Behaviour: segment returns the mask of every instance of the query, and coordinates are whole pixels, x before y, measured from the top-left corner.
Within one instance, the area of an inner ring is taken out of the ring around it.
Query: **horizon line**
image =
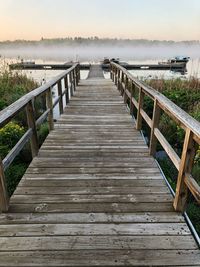
[[[47,38],[42,37],[39,39],[16,39],[12,40],[8,39],[0,40],[0,43],[7,42],[24,42],[22,41],[31,42],[38,42],[52,40],[63,40],[70,39],[74,40],[74,41],[79,39],[88,40],[105,40],[128,41],[138,41],[161,42],[172,42],[176,43],[187,42],[199,42],[200,44],[200,40],[196,39],[184,40],[185,39],[181,40],[178,41],[170,39],[157,39],[139,38],[126,38],[108,37],[100,37],[93,35],[95,36],[82,37],[84,36],[79,36],[71,37],[73,36],[61,37]]]

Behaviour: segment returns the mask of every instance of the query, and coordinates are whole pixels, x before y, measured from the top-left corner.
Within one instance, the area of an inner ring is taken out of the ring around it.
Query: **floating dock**
[[[169,70],[182,71],[186,70],[186,68],[185,64],[180,63],[180,64],[175,63],[173,64],[120,64],[120,65],[128,70]],[[32,64],[22,63],[18,63],[16,64],[10,64],[9,66],[11,70],[65,70],[72,67],[73,64]],[[80,69],[83,70],[89,70],[91,66],[91,64],[80,64]],[[103,69],[108,70],[110,69],[110,64],[103,64],[101,65]]]

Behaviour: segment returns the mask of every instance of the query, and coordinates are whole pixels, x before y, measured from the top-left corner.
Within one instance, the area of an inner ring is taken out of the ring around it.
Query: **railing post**
[[[78,86],[79,80],[79,65],[77,65],[75,69],[76,85]]]
[[[129,80],[127,76],[125,78],[124,94],[124,102],[126,105],[127,101],[127,97],[128,99],[126,92],[126,88],[128,91],[128,84]]]
[[[191,173],[192,168],[195,155],[196,151],[195,146],[195,144],[193,140],[193,134],[189,128],[186,129],[186,130],[184,142],[181,159],[178,176],[177,181],[176,189],[176,193],[174,201],[174,207],[176,211],[181,211],[182,213],[185,209],[187,198],[188,193],[188,189],[185,183],[185,177],[186,173]]]
[[[54,128],[53,112],[53,104],[52,91],[52,87],[51,87],[47,90],[46,95],[46,101],[47,109],[49,108],[50,110],[48,116],[48,118],[49,130],[53,130]]]
[[[158,104],[158,100],[156,99],[155,98],[154,103],[153,116],[151,128],[150,145],[149,147],[150,151],[150,155],[155,156],[157,144],[157,139],[154,133],[154,129],[157,128],[158,128],[161,112],[161,110]]]
[[[69,73],[70,87],[70,96],[73,96],[73,90],[72,77],[72,72]]]
[[[73,69],[72,73],[73,81],[74,91],[76,91],[76,80],[75,73],[75,69]]]
[[[118,73],[117,78],[118,76],[117,87],[119,92],[120,90],[120,85],[121,87],[120,82],[121,84],[120,77],[120,73],[121,73],[120,69],[118,69]]]
[[[65,88],[66,92],[65,90],[66,105],[69,103],[69,89],[68,80],[68,76],[66,75],[64,79]]]
[[[27,121],[29,129],[32,129],[31,146],[32,157],[35,158],[33,157],[37,156],[39,149],[38,140],[36,124],[35,119],[34,113],[34,109],[32,100],[30,100],[27,105],[26,108]]]
[[[61,80],[59,80],[57,86],[58,84],[58,96],[60,97],[59,102],[59,109],[61,115],[63,112],[63,100],[62,89],[62,85]]]
[[[143,92],[141,87],[140,87],[139,91],[139,95],[138,110],[137,115],[136,128],[137,130],[141,130],[142,126],[142,117],[141,112],[140,112],[143,107],[144,97],[144,92]]]
[[[132,81],[131,86],[131,91],[130,104],[130,115],[133,116],[133,112],[134,106],[132,100],[134,94],[135,86],[135,85]]]
[[[6,183],[5,179],[4,170],[1,158],[0,159],[0,211],[3,212],[8,210],[9,204],[9,198],[8,196]]]
[[[115,68],[115,85],[117,85],[117,71],[118,71],[116,67]]]
[[[81,78],[81,70],[80,65],[79,63],[78,75],[78,79],[80,82]]]
[[[122,97],[123,95],[123,88],[124,84],[123,86],[124,80],[124,73],[122,71],[121,78],[121,90],[120,91]]]
[[[111,63],[110,66],[110,78],[113,82],[113,67]]]

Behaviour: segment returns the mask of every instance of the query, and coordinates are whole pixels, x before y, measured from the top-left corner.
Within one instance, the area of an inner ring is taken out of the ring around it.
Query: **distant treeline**
[[[41,39],[36,41],[26,40],[4,41],[0,42],[0,46],[6,46],[27,45],[59,45],[57,44],[64,45],[86,45],[90,44],[99,45],[104,44],[111,45],[115,44],[116,45],[142,45],[146,46],[163,45],[182,45],[186,46],[195,45],[200,45],[200,41],[197,40],[183,41],[163,40],[159,40],[137,39],[129,39],[107,38],[99,38],[96,36],[92,37],[85,38],[81,37],[76,37],[72,38],[72,37],[61,38],[47,39],[42,37]]]

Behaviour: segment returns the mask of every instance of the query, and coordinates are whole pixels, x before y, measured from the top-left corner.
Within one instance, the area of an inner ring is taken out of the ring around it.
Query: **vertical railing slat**
[[[134,107],[132,99],[134,95],[135,85],[132,81],[131,86],[131,90],[130,105],[130,115],[133,116],[133,113]]]
[[[157,139],[154,133],[154,129],[157,128],[158,128],[161,112],[161,110],[159,106],[158,107],[158,102],[156,98],[154,101],[154,103],[153,116],[151,129],[150,142],[149,151],[150,149],[150,155],[155,156],[157,144]]]
[[[64,79],[65,87],[66,92],[65,92],[66,106],[69,102],[69,89],[68,80],[68,76],[66,75]]]
[[[73,91],[73,86],[72,79],[73,81],[72,76],[72,72],[69,73],[70,87],[70,96],[72,97],[74,92]]]
[[[31,146],[32,157],[35,158],[33,157],[37,156],[39,149],[38,140],[36,124],[34,112],[33,101],[29,101],[26,107],[26,111],[27,121],[29,129],[32,129]]]
[[[51,87],[47,90],[46,95],[46,101],[47,109],[49,108],[50,110],[48,115],[48,119],[47,120],[49,125],[49,129],[50,131],[54,129],[54,125],[53,112],[53,100],[52,91],[52,87]]]
[[[144,96],[144,91],[143,93],[142,88],[139,88],[139,95],[138,110],[137,115],[136,128],[137,130],[141,130],[142,126],[142,120],[141,109],[143,108]]]
[[[72,72],[73,81],[74,93],[76,90],[76,83],[75,72],[75,68]]]
[[[63,101],[62,88],[62,84],[61,80],[59,80],[57,86],[58,84],[58,96],[60,97],[59,102],[59,108],[60,114],[62,114],[64,109],[63,108]]]

